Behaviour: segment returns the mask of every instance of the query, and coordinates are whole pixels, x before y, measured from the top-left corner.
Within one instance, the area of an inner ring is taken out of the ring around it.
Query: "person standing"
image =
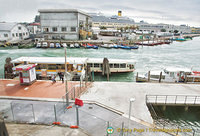
[[[65,73],[61,72],[60,77],[62,81],[63,84],[64,82],[64,74]]]

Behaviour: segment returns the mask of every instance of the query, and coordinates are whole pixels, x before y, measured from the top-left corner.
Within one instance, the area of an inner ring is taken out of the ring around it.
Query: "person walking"
[[[64,82],[64,74],[65,73],[61,72],[60,77],[62,81],[63,84]]]
[[[56,78],[56,75],[52,75],[52,84],[56,83],[56,79],[55,81]]]

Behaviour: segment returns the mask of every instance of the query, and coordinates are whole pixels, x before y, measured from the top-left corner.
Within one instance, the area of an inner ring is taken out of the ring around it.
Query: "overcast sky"
[[[141,20],[151,23],[159,23],[176,24],[178,25],[183,24],[200,27],[200,0],[120,0],[63,0],[0,0],[0,22],[4,21],[9,22],[33,22],[35,15],[38,14],[38,9],[43,9],[54,8],[59,9],[72,8],[79,9],[86,12],[100,12],[105,14],[103,15],[117,15],[117,10],[121,10],[123,16],[128,16],[133,19],[137,22]]]

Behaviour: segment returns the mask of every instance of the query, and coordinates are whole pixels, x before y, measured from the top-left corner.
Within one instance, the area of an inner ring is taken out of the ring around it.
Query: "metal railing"
[[[177,105],[175,104],[191,105],[195,105],[200,104],[200,96],[186,95],[146,95],[146,103],[149,104],[149,103],[156,104],[164,104],[164,105],[168,104]]]

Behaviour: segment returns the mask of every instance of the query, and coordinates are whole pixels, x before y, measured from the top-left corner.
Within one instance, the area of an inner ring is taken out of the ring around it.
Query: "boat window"
[[[48,67],[49,70],[55,70],[56,69],[56,65],[53,64],[49,64]]]
[[[124,63],[122,64],[120,64],[120,68],[126,68],[126,64]]]
[[[113,68],[113,64],[109,64],[110,68]]]
[[[114,64],[114,68],[119,68],[119,64]]]
[[[40,68],[43,69],[47,69],[47,65],[45,64],[40,64]]]
[[[99,67],[99,63],[94,63],[94,67]]]
[[[87,67],[93,67],[93,64],[91,63],[86,64],[89,66]]]
[[[39,64],[36,66],[36,70],[40,70],[41,69],[41,65]]]

